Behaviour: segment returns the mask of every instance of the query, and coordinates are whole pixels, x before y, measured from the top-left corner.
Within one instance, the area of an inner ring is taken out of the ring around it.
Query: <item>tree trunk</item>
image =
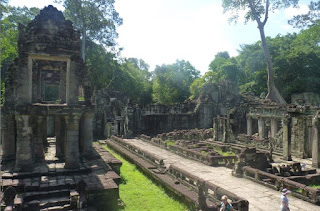
[[[274,72],[271,57],[266,40],[264,30],[264,25],[257,24],[260,26],[258,26],[260,33],[262,43],[262,47],[264,52],[264,55],[266,60],[268,73],[268,84],[267,82],[268,88],[268,93],[266,97],[268,99],[269,99],[274,102],[281,104],[286,104],[286,102],[281,95],[275,85],[274,80]]]
[[[85,61],[85,54],[86,44],[85,46],[86,42],[86,32],[85,28],[82,32],[82,37],[81,52],[81,56],[84,63]]]

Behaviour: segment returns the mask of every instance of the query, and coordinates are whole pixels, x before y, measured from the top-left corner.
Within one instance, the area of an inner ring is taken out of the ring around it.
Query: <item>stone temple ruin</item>
[[[225,81],[218,84],[206,84],[203,88],[201,96],[195,100],[173,105],[149,105],[144,107],[129,104],[129,98],[123,93],[106,89],[100,90],[93,90],[89,81],[88,72],[84,63],[80,57],[80,33],[73,28],[72,22],[65,19],[62,13],[52,6],[47,6],[27,26],[19,25],[18,56],[8,70],[5,83],[5,102],[2,108],[2,126],[1,130],[2,156],[2,199],[1,209],[11,206],[18,210],[62,210],[79,209],[83,207],[95,207],[99,210],[113,210],[117,205],[119,197],[120,168],[121,162],[108,153],[99,143],[93,143],[93,140],[110,139],[102,142],[133,159],[155,179],[166,181],[165,185],[177,192],[187,193],[184,198],[191,207],[198,206],[205,210],[217,210],[221,196],[226,195],[231,199],[236,210],[249,210],[249,201],[217,184],[203,180],[202,175],[195,175],[196,171],[190,172],[177,164],[165,166],[165,159],[145,149],[145,143],[167,150],[178,155],[212,167],[222,166],[232,170],[232,176],[246,178],[275,190],[280,190],[285,187],[293,191],[295,196],[315,204],[320,204],[320,189],[312,188],[307,185],[320,184],[320,176],[315,169],[306,169],[299,163],[311,160],[309,167],[320,168],[320,144],[319,123],[320,97],[311,93],[295,94],[292,98],[292,105],[278,105],[267,100],[256,98],[251,93],[240,94],[237,87],[231,82]],[[299,162],[290,163],[293,158]],[[273,163],[274,159],[278,159],[277,163]]]
[[[2,170],[2,187],[4,191],[4,198],[12,198],[5,204],[13,206],[18,210],[37,210],[52,207],[52,210],[77,209],[79,200],[85,204],[95,204],[109,210],[117,204],[118,195],[119,169],[121,163],[101,148],[93,147],[93,127],[94,107],[91,103],[91,89],[88,77],[88,71],[80,56],[80,33],[73,28],[72,22],[65,19],[62,13],[52,6],[47,6],[27,26],[19,25],[18,56],[8,70],[5,83],[5,101],[2,111]],[[80,89],[84,94],[84,101],[79,101]]]

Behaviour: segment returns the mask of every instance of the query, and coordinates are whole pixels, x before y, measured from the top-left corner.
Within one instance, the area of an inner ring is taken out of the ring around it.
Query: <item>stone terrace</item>
[[[248,200],[250,210],[258,211],[261,210],[280,210],[280,194],[281,193],[243,178],[236,178],[231,175],[232,170],[225,167],[211,167],[196,161],[190,160],[150,144],[138,139],[125,139],[125,141],[134,145],[150,153],[163,158],[165,167],[172,164],[198,177],[211,182],[238,195]],[[320,207],[302,200],[289,196],[291,210],[319,210]]]
[[[81,180],[85,181],[87,185],[87,194],[92,194],[97,197],[88,197],[94,199],[95,204],[100,203],[96,199],[100,193],[102,198],[110,203],[109,207],[117,206],[117,201],[119,196],[118,185],[120,181],[120,168],[122,163],[105,150],[95,143],[92,157],[84,160],[80,165],[80,169],[64,169],[65,164],[54,156],[55,150],[55,142],[54,138],[48,138],[49,145],[45,161],[36,163],[34,167],[31,171],[14,173],[14,163],[9,163],[2,166],[2,183],[4,190],[10,186],[14,187],[18,195],[15,201],[16,206],[23,208],[23,210],[28,210],[33,203],[38,203],[39,209],[44,210],[48,208],[51,210],[62,210],[71,209],[70,200],[76,188],[76,184]],[[89,198],[89,204],[91,203]]]

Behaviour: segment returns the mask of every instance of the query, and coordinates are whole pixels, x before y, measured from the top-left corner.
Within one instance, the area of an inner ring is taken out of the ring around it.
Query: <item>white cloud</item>
[[[297,15],[299,15],[307,13],[309,10],[308,5],[303,4],[301,5],[297,8],[291,8],[293,7],[287,8],[285,9],[284,12],[286,18],[290,19]]]
[[[175,1],[177,5],[172,5],[171,1],[156,1],[158,4],[153,1],[143,0],[132,1],[120,0],[116,5],[119,13],[124,20],[123,26],[118,28],[119,36],[118,43],[124,47],[123,56],[128,57],[137,57],[143,59],[153,67],[165,63],[172,63],[177,59],[184,59],[190,61],[198,69],[204,73],[216,53],[223,50],[232,49],[223,35],[224,28],[227,24],[227,17],[222,14],[222,8],[220,3],[212,3],[194,8],[187,3],[179,4]],[[183,9],[181,5],[185,6]]]

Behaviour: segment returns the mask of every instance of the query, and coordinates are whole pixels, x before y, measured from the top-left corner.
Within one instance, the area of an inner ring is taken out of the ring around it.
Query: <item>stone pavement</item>
[[[162,157],[166,166],[173,164],[205,180],[207,180],[228,190],[248,200],[250,210],[257,211],[263,210],[264,211],[275,211],[280,210],[280,199],[281,193],[249,180],[242,178],[236,178],[231,175],[231,169],[223,167],[211,167],[196,161],[190,160],[182,157],[173,153],[137,139],[124,139],[124,140],[160,157]],[[304,210],[309,211],[313,211],[320,210],[320,207],[289,195],[289,204],[292,211],[300,211]]]

